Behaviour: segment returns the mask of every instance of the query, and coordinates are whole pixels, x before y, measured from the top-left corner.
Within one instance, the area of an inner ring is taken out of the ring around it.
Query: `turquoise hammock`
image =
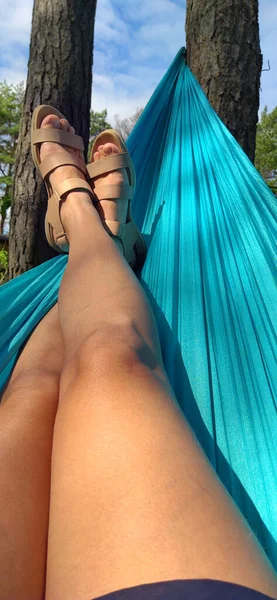
[[[127,142],[137,173],[137,190],[133,203],[134,218],[144,235],[148,246],[148,256],[141,275],[141,282],[151,302],[158,325],[165,367],[181,407],[212,464],[262,544],[273,564],[277,569],[277,497],[276,330],[277,299],[275,250],[277,209],[275,198],[245,154],[214,112],[196,80],[185,63],[181,49],[150,100]],[[61,255],[24,274],[0,288],[0,390],[4,387],[22,345],[38,323],[57,300],[60,282],[67,263],[67,256]]]

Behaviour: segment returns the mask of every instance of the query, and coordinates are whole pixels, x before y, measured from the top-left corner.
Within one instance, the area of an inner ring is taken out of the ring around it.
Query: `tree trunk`
[[[4,234],[4,230],[5,222],[7,215],[8,207],[10,206],[10,202],[9,201],[7,202],[8,199],[11,198],[12,192],[12,185],[10,185],[6,184],[6,186],[4,194],[4,202],[2,197],[3,202],[1,206],[0,213],[0,234]],[[13,169],[13,164],[9,163],[8,167],[8,171],[6,174],[9,181],[12,181]],[[11,145],[11,156],[15,155],[14,154],[15,145],[15,141],[13,138]],[[6,203],[5,201],[6,198]]]
[[[187,0],[186,29],[187,51],[187,63],[202,87],[214,109],[247,154],[254,163],[255,151],[256,126],[258,119],[260,79],[262,60],[259,39],[258,8],[258,0]]]
[[[92,55],[96,0],[34,0],[33,15],[27,85],[17,151],[10,230],[10,277],[16,276],[56,255],[47,243],[44,232],[44,218],[46,210],[47,195],[41,179],[37,172],[31,157],[30,140],[30,128],[33,111],[40,104],[50,104],[60,110],[75,128],[77,134],[82,136],[87,150],[89,138],[89,122],[91,102],[92,67]]]
[[[7,210],[6,212],[5,208],[4,211],[1,207],[0,220],[0,234],[4,234],[4,225],[6,217]]]

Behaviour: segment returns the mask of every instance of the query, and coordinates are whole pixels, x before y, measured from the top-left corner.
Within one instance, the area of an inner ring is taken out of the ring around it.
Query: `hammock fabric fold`
[[[276,199],[240,147],[216,115],[185,62],[181,49],[150,100],[127,142],[137,173],[137,189],[133,203],[133,217],[144,234],[148,247],[148,256],[141,275],[141,282],[151,302],[158,325],[165,367],[178,401],[214,468],[259,539],[273,564],[277,568],[277,437],[276,324],[277,306],[276,266]],[[56,301],[60,283],[67,261],[67,256],[59,256],[28,272],[0,288],[0,390],[4,387],[14,365],[20,349],[34,328]]]

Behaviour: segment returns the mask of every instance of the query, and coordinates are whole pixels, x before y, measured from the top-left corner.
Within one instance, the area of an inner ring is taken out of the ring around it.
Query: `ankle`
[[[68,194],[66,198],[61,205],[61,219],[66,231],[70,235],[71,226],[75,227],[77,223],[87,219],[91,219],[93,216],[100,221],[98,214],[92,203],[91,196],[87,193],[83,191],[73,191]]]

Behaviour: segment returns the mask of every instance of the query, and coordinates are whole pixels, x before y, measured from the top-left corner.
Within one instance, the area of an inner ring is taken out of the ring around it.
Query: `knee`
[[[109,376],[119,373],[132,374],[142,366],[154,369],[157,365],[157,360],[153,351],[133,325],[129,324],[110,325],[99,329],[89,336],[82,344],[75,357],[75,372],[79,374],[90,374],[96,376]]]

